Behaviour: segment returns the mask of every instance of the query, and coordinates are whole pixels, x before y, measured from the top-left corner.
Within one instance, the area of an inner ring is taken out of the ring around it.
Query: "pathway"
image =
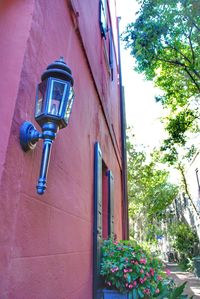
[[[166,263],[166,268],[170,270],[171,274],[170,276],[172,276],[175,282],[178,286],[185,282],[186,280],[188,283],[186,285],[184,293],[190,296],[194,295],[193,299],[200,298],[200,278],[195,277],[194,274],[193,274],[189,272],[185,272],[181,270],[180,269],[177,264],[171,263]]]

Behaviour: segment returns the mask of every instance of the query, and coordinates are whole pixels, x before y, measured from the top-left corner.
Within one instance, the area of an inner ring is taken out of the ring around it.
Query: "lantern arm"
[[[43,144],[43,149],[41,162],[40,171],[38,182],[36,187],[37,191],[37,193],[41,195],[45,193],[46,187],[47,177],[49,165],[50,158],[52,145],[53,142],[59,129],[58,125],[54,123],[50,122],[47,122],[49,123],[45,123],[42,127],[42,131],[43,131],[42,137],[44,141]]]

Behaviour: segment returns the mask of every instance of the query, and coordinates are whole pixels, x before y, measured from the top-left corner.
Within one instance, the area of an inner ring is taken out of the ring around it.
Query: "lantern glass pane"
[[[49,100],[48,113],[53,115],[56,116],[61,116],[62,101],[65,99],[66,89],[66,84],[63,82],[56,80],[52,80],[51,85]]]
[[[44,113],[44,104],[46,92],[46,81],[43,82],[38,85],[37,96],[36,102],[35,117],[39,116],[40,114]]]
[[[68,123],[71,112],[74,99],[74,91],[72,87],[70,87],[70,89],[68,99],[66,110],[64,120],[65,118],[65,122]]]

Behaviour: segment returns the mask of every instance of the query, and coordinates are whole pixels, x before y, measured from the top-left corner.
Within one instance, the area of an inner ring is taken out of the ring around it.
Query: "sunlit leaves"
[[[169,153],[171,145],[171,155],[175,152],[174,147],[175,144],[184,145],[186,141],[187,133],[189,131],[199,130],[198,126],[199,110],[189,105],[194,99],[199,97],[200,91],[200,4],[199,0],[143,0],[138,1],[141,6],[136,21],[128,25],[126,30],[123,35],[123,40],[125,41],[126,47],[130,49],[132,54],[136,60],[136,70],[140,73],[144,73],[147,79],[154,80],[155,85],[163,91],[162,95],[158,96],[156,100],[161,102],[166,109],[168,109],[168,114],[165,122],[169,137],[167,148]],[[165,143],[163,147],[167,147]]]
[[[157,221],[159,222],[163,217],[162,212],[170,205],[177,194],[177,187],[168,182],[169,173],[165,169],[161,168],[157,161],[157,155],[152,156],[150,160],[147,160],[145,152],[137,148],[133,143],[128,140],[128,185],[129,207],[129,215],[131,219],[135,222],[140,221],[141,217],[143,219],[144,229],[149,237],[155,238],[156,231],[158,233]]]

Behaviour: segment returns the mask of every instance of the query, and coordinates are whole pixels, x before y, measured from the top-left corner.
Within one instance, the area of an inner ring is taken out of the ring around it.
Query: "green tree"
[[[160,233],[160,222],[164,217],[164,213],[166,209],[173,201],[177,194],[177,187],[168,181],[169,173],[167,170],[161,168],[157,162],[157,158],[153,155],[148,160],[144,151],[145,150],[138,149],[129,139],[127,143],[128,155],[128,184],[129,206],[129,216],[135,224],[142,221],[142,229],[146,239],[155,239],[155,235]]]
[[[169,226],[169,233],[172,239],[172,244],[174,248],[178,251],[179,255],[180,262],[183,267],[183,268],[188,268],[190,264],[190,260],[197,254],[197,246],[199,242],[198,237],[196,231],[192,229],[189,225],[183,222],[177,222]]]
[[[128,25],[123,37],[127,48],[131,49],[131,54],[136,58],[136,70],[141,73],[144,73],[148,80],[154,80],[155,84],[163,91],[162,95],[155,99],[160,101],[169,112],[165,121],[166,130],[168,131],[169,137],[165,142],[164,146],[175,151],[174,144],[184,145],[186,141],[187,131],[198,131],[199,112],[198,105],[200,90],[200,0],[138,0],[141,6],[137,16],[136,21]]]

